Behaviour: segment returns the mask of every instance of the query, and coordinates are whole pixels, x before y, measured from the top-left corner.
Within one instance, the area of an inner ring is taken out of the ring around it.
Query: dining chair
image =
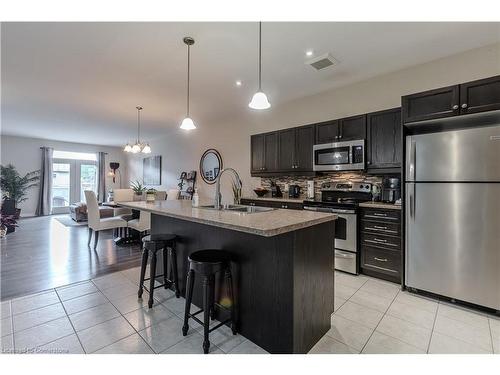
[[[180,190],[176,189],[169,189],[167,195],[167,200],[178,200],[180,195]]]
[[[142,237],[145,232],[150,230],[151,222],[151,213],[146,211],[140,211],[139,218],[128,221],[128,228],[134,229],[135,230],[139,232],[141,239]]]
[[[103,230],[127,227],[127,221],[121,218],[117,217],[100,218],[100,214],[99,209],[97,198],[94,192],[86,189],[85,193],[85,197],[87,206],[88,228],[88,246],[90,246],[92,235],[94,232],[94,250],[96,249],[98,241],[99,235],[99,231]]]
[[[134,200],[134,193],[132,189],[114,189],[113,192],[113,200],[115,203],[124,202],[130,202]],[[132,214],[132,210],[128,208],[122,207],[116,207],[118,208],[114,208],[114,216],[119,216],[123,219],[122,215],[130,215]]]
[[[156,194],[155,200],[166,200],[167,195],[167,191],[157,191]]]

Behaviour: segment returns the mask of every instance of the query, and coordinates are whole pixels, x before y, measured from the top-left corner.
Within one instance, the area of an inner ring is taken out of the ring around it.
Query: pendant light
[[[137,136],[136,143],[131,146],[128,142],[126,145],[124,149],[125,152],[138,153],[140,152],[148,154],[151,153],[151,148],[149,144],[150,143],[145,143],[141,142],[140,137],[140,113],[143,108],[144,107],[138,106],[136,108],[138,112],[137,115]]]
[[[261,54],[262,56],[261,49],[261,34],[262,36],[261,27],[261,22],[259,22],[259,71],[258,69],[259,75],[259,85],[258,92],[254,94],[250,103],[249,104],[250,108],[259,110],[266,109],[270,108],[271,106],[266,95],[262,90],[261,85]]]
[[[182,40],[187,46],[187,113],[180,126],[181,129],[186,130],[190,130],[197,129],[193,121],[190,117],[190,112],[189,114],[190,106],[190,46],[195,43],[194,39],[190,37],[186,37]]]

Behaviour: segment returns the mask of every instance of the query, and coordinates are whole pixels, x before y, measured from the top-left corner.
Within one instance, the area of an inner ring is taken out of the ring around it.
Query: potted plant
[[[12,200],[16,209],[15,218],[18,219],[21,211],[18,207],[20,203],[27,200],[27,193],[29,189],[38,186],[40,178],[40,170],[29,172],[22,177],[11,163],[6,166],[0,165],[0,188],[4,195],[4,199]]]
[[[17,227],[17,221],[14,215],[8,215],[0,214],[0,238],[5,238],[6,234],[14,231],[15,227]]]
[[[156,195],[157,191],[155,189],[151,188],[146,190],[146,200],[147,202],[151,202],[155,201],[156,197]]]
[[[142,183],[138,180],[131,182],[130,186],[131,188],[134,192],[135,193],[134,200],[140,200],[140,198],[146,189],[146,188],[144,185],[140,184]]]

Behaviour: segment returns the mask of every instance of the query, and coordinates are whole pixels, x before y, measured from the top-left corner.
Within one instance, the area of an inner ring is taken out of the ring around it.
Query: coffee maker
[[[395,203],[400,197],[400,178],[388,176],[383,178],[382,185],[382,192],[381,197],[383,202],[391,203]]]

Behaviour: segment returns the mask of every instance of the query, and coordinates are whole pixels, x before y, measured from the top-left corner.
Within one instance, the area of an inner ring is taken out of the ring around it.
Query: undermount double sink
[[[229,212],[240,213],[255,213],[266,212],[270,211],[275,210],[275,208],[267,207],[249,206],[243,205],[221,205],[220,209],[216,209],[214,205],[204,205],[206,206],[201,206],[198,208],[213,210],[225,211]]]

